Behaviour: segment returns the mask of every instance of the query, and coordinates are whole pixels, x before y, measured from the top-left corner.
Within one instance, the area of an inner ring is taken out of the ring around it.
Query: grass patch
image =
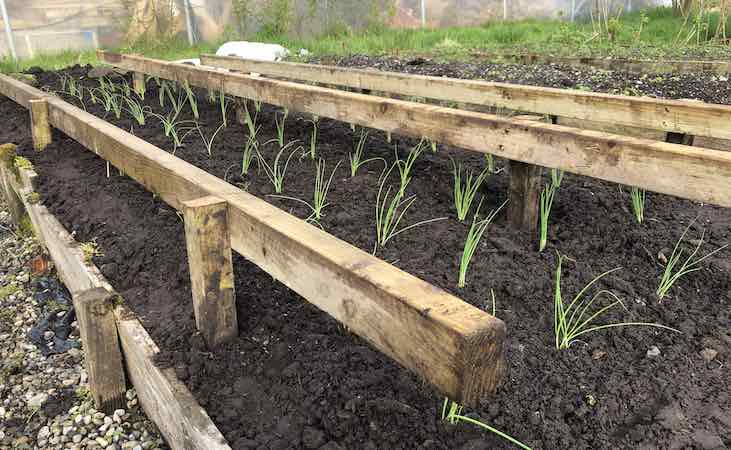
[[[20,291],[19,287],[13,284],[10,284],[3,287],[0,287],[0,300],[3,300],[16,293]]]

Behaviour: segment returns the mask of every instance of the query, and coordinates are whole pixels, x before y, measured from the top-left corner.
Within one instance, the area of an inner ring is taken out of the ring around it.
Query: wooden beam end
[[[475,407],[482,401],[495,393],[503,377],[505,369],[505,356],[504,343],[506,335],[506,326],[504,322],[492,316],[485,314],[484,325],[479,329],[464,336],[461,345],[461,350],[459,360],[462,365],[462,383],[458,398],[453,400],[468,406]]]

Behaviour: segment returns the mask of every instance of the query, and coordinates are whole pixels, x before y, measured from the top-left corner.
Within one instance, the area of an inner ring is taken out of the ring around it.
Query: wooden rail
[[[466,149],[546,167],[563,169],[569,172],[723,206],[731,206],[731,153],[584,130],[520,119],[509,119],[491,115],[384,98],[222,71],[216,69],[166,62],[140,57],[100,52],[100,60],[121,68],[211,89],[221,90],[233,96],[257,100],[291,109],[399,134],[427,138]]]
[[[418,75],[299,63],[259,61],[225,56],[201,55],[201,64],[249,73],[257,73],[295,80],[350,87],[360,89],[500,108],[622,126],[726,139],[731,139],[731,106],[699,102],[625,96],[573,90]]]
[[[140,404],[155,423],[173,450],[231,450],[219,431],[185,386],[176,377],[173,369],[159,369],[154,362],[159,350],[139,320],[124,304],[117,301],[113,308],[113,319],[117,326],[111,343],[108,339],[103,345],[116,347],[120,345],[125,361],[126,373],[137,391]],[[47,250],[54,262],[58,275],[74,297],[74,304],[84,303],[83,299],[96,294],[106,297],[121,298],[94,265],[86,262],[79,245],[56,218],[40,203],[27,201],[28,195],[34,191],[35,172],[27,169],[14,170],[4,161],[0,161],[0,171],[3,184],[9,187],[15,199],[21,199],[24,209],[22,213],[27,215],[40,242]],[[82,335],[96,332],[97,323],[79,321]],[[89,348],[85,348],[85,358],[89,358]],[[105,360],[110,359],[110,354],[105,354]],[[96,386],[90,385],[93,392]]]
[[[496,389],[503,371],[505,325],[502,321],[423,281],[300,220],[208,173],[72,105],[4,75],[0,75],[0,93],[27,103],[34,98],[45,98],[48,104],[49,120],[52,125],[111,163],[176,209],[183,210],[184,202],[212,195],[227,203],[231,247],[309,301],[332,316],[387,355],[424,378],[455,401],[473,405]]]

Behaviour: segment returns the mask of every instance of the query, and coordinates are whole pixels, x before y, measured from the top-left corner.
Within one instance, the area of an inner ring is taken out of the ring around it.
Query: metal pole
[[[507,2],[507,0],[503,0],[503,20],[506,21],[508,17]]]
[[[572,0],[571,5],[571,22],[575,22],[576,8],[576,0]]]
[[[190,4],[190,0],[184,0],[184,4],[186,20],[186,24],[189,43],[191,46],[195,44],[195,41],[193,33],[190,10],[191,6]]]
[[[421,15],[422,27],[426,27],[426,21],[427,23],[426,16],[426,0],[421,0]]]
[[[0,0],[0,8],[5,27],[6,39],[8,43],[8,47],[10,50],[11,55],[14,60],[17,60],[17,53],[15,47],[14,40],[10,23],[7,11],[5,0]]]

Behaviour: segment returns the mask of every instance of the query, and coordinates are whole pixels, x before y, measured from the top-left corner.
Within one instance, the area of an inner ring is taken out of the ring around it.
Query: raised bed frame
[[[14,221],[32,227],[35,234],[54,262],[58,275],[71,293],[78,319],[91,391],[98,408],[108,410],[123,406],[125,389],[125,373],[136,390],[140,404],[173,449],[230,450],[226,440],[183,383],[178,380],[173,369],[159,369],[154,362],[159,349],[136,316],[125,306],[121,298],[94,265],[87,262],[80,246],[57,219],[40,202],[32,201],[37,174],[33,170],[15,167],[14,151],[6,147],[1,150],[4,157],[0,162],[0,186],[10,206]]]
[[[225,203],[226,219],[221,222],[227,228],[231,248],[257,265],[309,301],[335,318],[381,351],[428,381],[443,393],[458,402],[473,405],[497,389],[504,367],[504,323],[491,315],[304,222],[204,171],[58,98],[6,76],[0,76],[0,92],[27,108],[35,99],[46,103],[48,123],[109,162],[173,207],[188,212],[189,208]],[[194,301],[204,301],[211,321],[196,319],[204,336],[209,336],[209,328],[219,332],[227,322],[225,311],[229,304],[217,301],[230,286],[221,275],[227,272],[226,264],[215,266],[193,262],[190,276],[203,275],[207,281],[220,280],[218,284],[210,285],[202,297],[196,298],[194,278]],[[200,236],[187,236],[190,257],[192,240],[205,253],[216,249],[204,237],[209,234],[188,222],[185,231],[200,231]],[[225,240],[218,252],[226,255]],[[43,126],[36,117],[32,124]],[[213,212],[210,217],[221,217]]]
[[[716,61],[698,60],[641,60],[625,58],[595,57],[561,57],[538,54],[501,54],[476,52],[473,56],[500,61],[512,61],[524,64],[559,64],[577,67],[592,67],[609,70],[639,73],[703,73],[726,74],[731,73],[731,61],[725,60]]]
[[[419,75],[299,63],[260,61],[234,57],[203,54],[200,59],[202,64],[247,73],[258,73],[267,76],[381,92],[475,105],[553,116],[559,124],[568,119],[614,127],[628,127],[633,130],[654,130],[663,132],[724,139],[731,139],[731,106],[688,101],[626,96],[574,90]],[[581,124],[578,128],[592,128]]]

